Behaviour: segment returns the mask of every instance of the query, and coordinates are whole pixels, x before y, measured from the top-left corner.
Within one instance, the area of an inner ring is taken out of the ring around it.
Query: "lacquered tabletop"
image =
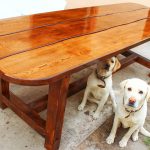
[[[57,11],[18,17],[9,19],[0,20],[0,66],[1,76],[9,78],[13,78],[16,80],[47,80],[52,79],[56,76],[69,72],[72,73],[77,68],[95,60],[101,58],[119,53],[124,49],[135,45],[136,44],[141,43],[150,39],[150,9],[142,5],[130,3],[125,3],[123,4],[118,4],[83,8],[68,10]]]

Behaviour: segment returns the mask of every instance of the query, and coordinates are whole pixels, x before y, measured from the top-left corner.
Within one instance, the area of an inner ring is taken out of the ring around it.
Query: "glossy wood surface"
[[[149,9],[142,9],[134,11],[114,14],[108,16],[92,17],[84,19],[79,19],[75,21],[69,21],[51,26],[45,26],[43,27],[30,30],[9,35],[0,37],[0,42],[1,46],[0,47],[0,51],[4,51],[3,50],[5,46],[5,51],[2,53],[0,53],[0,58],[2,58],[18,53],[31,50],[42,47],[46,46],[76,37],[83,35],[94,33],[102,31],[116,27],[122,25],[128,24],[133,22],[142,20],[148,17],[148,15]]]
[[[65,109],[67,100],[66,95],[67,97],[67,92],[68,90],[70,77],[68,76],[63,79],[53,83],[54,84],[51,84],[49,88],[48,101],[47,113],[46,130],[47,135],[46,137],[45,146],[47,149],[48,150],[58,150],[59,148],[61,137],[62,128],[63,124]]]
[[[30,29],[41,27],[47,25],[52,25],[54,24],[63,22],[67,20],[71,20],[95,16],[99,16],[99,15],[103,16],[104,15],[108,15],[114,13],[137,10],[143,8],[145,8],[145,6],[130,3],[129,5],[128,2],[124,8],[124,6],[119,4],[102,6],[103,7],[92,7],[82,8],[67,10],[58,11],[54,12],[50,12],[32,15],[28,16],[16,17],[9,19],[5,19],[0,21],[0,36],[7,34],[10,34],[16,32],[27,30],[32,30]]]
[[[70,10],[72,13],[67,13],[68,21],[60,22],[56,19],[60,17],[62,20],[66,20],[66,18],[61,16],[62,12],[57,12],[53,13],[53,15],[49,14],[48,17],[52,17],[55,22],[55,24],[48,22],[52,25],[46,25],[46,20],[42,21],[44,26],[35,29],[30,26],[30,30],[20,32],[7,35],[0,36],[0,69],[2,78],[9,78],[14,80],[30,82],[31,80],[36,82],[40,80],[44,81],[48,81],[52,80],[57,76],[61,76],[61,74],[73,73],[75,69],[81,66],[96,60],[97,59],[116,54],[120,53],[124,49],[134,45],[139,44],[150,39],[150,23],[149,8],[140,5],[134,4],[121,4],[117,5],[103,6],[90,8]],[[85,14],[85,10],[93,10],[91,17],[87,17],[90,13]],[[36,24],[42,23],[38,19]],[[75,15],[77,10],[80,14]],[[106,11],[102,11],[102,15],[100,10],[108,10]],[[76,20],[69,21],[74,18]],[[86,18],[82,19],[83,15]],[[54,17],[54,13],[57,17]],[[24,28],[20,29],[24,31]],[[42,15],[44,14],[40,14],[39,17]],[[16,19],[12,19],[13,21]]]

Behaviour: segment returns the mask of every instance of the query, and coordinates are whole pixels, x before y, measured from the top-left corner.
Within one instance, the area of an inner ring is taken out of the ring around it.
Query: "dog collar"
[[[111,76],[103,76],[99,75],[97,69],[95,71],[96,78],[97,78],[103,82],[105,84],[103,85],[98,85],[99,87],[104,88],[106,87],[106,84],[105,79]]]
[[[130,113],[135,113],[139,111],[140,109],[141,111],[142,106],[143,108],[144,102],[143,105],[138,109],[134,111],[133,110],[129,111],[126,107],[125,110],[125,111],[129,113],[125,118],[127,118],[132,114]],[[123,106],[124,104],[124,96],[123,98]]]
[[[128,118],[132,112],[133,113],[138,112],[140,109],[141,111],[141,107],[142,108],[144,104],[140,107],[140,108],[134,111],[130,111],[126,108],[125,107],[125,111],[128,112],[130,113],[124,118]]]
[[[143,105],[138,109],[134,111],[130,111],[126,108],[125,107],[125,111],[128,112],[130,113],[124,118],[128,118],[132,112],[133,113],[138,112],[140,109],[141,111],[141,109],[143,106],[145,102],[145,100],[148,94],[148,90],[147,89],[147,94],[145,96]],[[124,104],[124,95],[123,97],[123,106]],[[125,86],[126,86],[126,85],[125,84]],[[125,87],[124,86],[124,88],[125,88]]]

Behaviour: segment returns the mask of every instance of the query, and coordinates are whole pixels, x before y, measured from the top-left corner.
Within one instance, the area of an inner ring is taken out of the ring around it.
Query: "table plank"
[[[8,76],[12,78],[24,80],[47,80],[52,79],[57,76],[63,73],[71,73],[77,68],[88,63],[100,58],[114,54],[120,53],[123,49],[150,39],[150,19],[145,19],[129,24],[123,25],[100,32],[92,34],[66,40],[62,42],[30,51],[11,56],[0,60],[0,69],[5,75],[0,76]]]
[[[100,7],[92,7],[82,8],[67,10],[58,11],[54,12],[50,12],[32,15],[27,16],[15,17],[13,18],[0,20],[0,36],[8,34],[11,34],[15,32],[18,32],[26,30],[30,30],[34,28],[36,28],[47,25],[51,25],[62,22],[67,20],[71,20],[88,17],[97,16],[102,15],[100,16],[121,12],[132,11],[145,8],[147,7],[138,4],[132,3],[126,3],[125,6],[121,4],[116,4],[108,5]]]
[[[18,53],[31,50],[49,45],[67,40],[75,37],[82,36],[88,34],[99,32],[115,27],[122,25],[128,24],[137,21],[142,20],[149,17],[148,15],[149,11],[148,7],[147,9],[142,9],[134,11],[127,12],[121,13],[117,13],[110,15],[93,17],[82,19],[81,19],[74,21],[68,21],[50,26],[42,26],[44,27],[34,29],[5,36],[0,36],[0,59]]]

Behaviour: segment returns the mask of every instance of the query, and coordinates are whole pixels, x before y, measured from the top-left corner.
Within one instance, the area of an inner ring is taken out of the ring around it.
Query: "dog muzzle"
[[[134,97],[130,97],[132,98],[129,98],[128,106],[136,108],[138,105],[135,98]]]

